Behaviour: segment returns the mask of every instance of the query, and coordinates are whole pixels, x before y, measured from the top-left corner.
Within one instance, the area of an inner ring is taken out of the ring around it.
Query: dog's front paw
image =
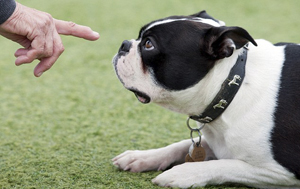
[[[160,150],[162,149],[152,149],[154,150],[137,151],[139,150],[131,151],[126,151],[118,156],[112,159],[114,165],[120,169],[127,171],[136,172],[141,172],[155,170],[163,170],[167,168],[170,164],[172,161],[171,159],[166,157],[166,155]]]
[[[197,169],[201,167],[200,163],[204,163],[202,162],[194,162],[192,163],[186,163],[173,167],[173,168],[162,173],[152,180],[153,183],[164,187],[172,187],[185,188],[194,187],[205,186],[207,183],[209,178],[206,178],[205,174],[200,174],[206,171],[205,170]]]

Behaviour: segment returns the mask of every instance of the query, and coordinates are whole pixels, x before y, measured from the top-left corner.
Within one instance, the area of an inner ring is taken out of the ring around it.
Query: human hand
[[[44,72],[51,68],[55,62],[64,51],[64,47],[59,34],[70,35],[93,41],[99,39],[99,34],[86,26],[78,25],[72,22],[54,19],[50,14],[27,7],[17,3],[15,11],[7,21],[0,25],[0,35],[20,44],[23,48],[18,49],[15,53],[16,60],[15,63],[18,66],[24,64],[33,62],[36,58],[40,61],[34,70],[34,75],[37,77],[41,76]]]

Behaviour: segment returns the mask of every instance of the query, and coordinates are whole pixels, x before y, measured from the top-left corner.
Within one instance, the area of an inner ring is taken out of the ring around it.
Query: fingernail
[[[37,75],[37,77],[40,77],[43,73],[44,72],[39,72]]]
[[[99,37],[101,35],[99,33],[94,31],[93,34],[95,37]]]

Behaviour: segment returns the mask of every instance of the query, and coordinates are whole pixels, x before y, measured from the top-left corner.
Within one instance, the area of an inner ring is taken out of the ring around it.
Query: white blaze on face
[[[185,18],[169,19],[163,20],[155,22],[151,24],[142,32],[141,37],[142,37],[144,32],[156,26],[173,22],[180,21],[187,21],[200,22],[202,23],[211,25],[215,27],[225,26],[225,23],[222,21],[217,22],[211,19],[207,19],[196,17],[192,18]]]

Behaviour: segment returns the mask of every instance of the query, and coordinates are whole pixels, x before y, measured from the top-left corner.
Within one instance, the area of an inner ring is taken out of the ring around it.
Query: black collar
[[[203,123],[203,124],[212,122],[213,121],[221,115],[226,109],[232,101],[241,86],[245,76],[245,67],[247,59],[247,45],[243,47],[243,51],[241,55],[239,55],[237,60],[235,64],[232,68],[228,76],[224,82],[223,83],[220,90],[216,96],[213,100],[207,107],[202,114],[190,116],[190,118],[196,121]]]

